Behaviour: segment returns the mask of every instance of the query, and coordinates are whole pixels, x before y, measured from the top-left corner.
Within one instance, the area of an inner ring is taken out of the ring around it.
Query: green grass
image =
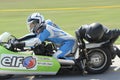
[[[74,31],[82,25],[85,24],[89,24],[93,22],[100,22],[109,27],[110,29],[119,28],[120,24],[120,0],[0,0],[0,34],[6,31],[9,32],[18,37],[20,37],[27,33],[28,33],[26,22],[27,16],[34,12],[39,12],[43,14],[45,18],[46,19],[50,19],[60,26],[63,29],[74,36]],[[120,44],[120,39],[118,39],[116,43],[119,44]],[[26,9],[25,11],[21,11],[19,10],[24,10],[22,9]],[[110,6],[111,7],[106,7],[106,6]],[[52,9],[50,10],[46,10],[47,9]],[[73,8],[75,9],[70,9]],[[41,10],[42,9],[43,9],[45,10]],[[29,8],[29,12],[28,10]],[[56,8],[58,9],[55,9]],[[60,9],[61,8],[63,9]],[[37,10],[34,10],[35,9]],[[56,10],[53,10],[54,9]]]

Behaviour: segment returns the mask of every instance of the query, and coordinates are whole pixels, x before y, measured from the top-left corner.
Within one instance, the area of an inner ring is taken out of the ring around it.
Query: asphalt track
[[[6,79],[9,80],[120,80],[120,60],[117,56],[113,61],[114,61],[110,68],[104,73],[100,74],[95,74],[89,75],[91,74],[84,75],[84,76],[78,73],[73,73],[75,74],[71,73],[72,74],[68,73],[70,74],[61,74],[53,76],[41,76],[37,77],[33,76],[26,76],[18,75],[14,76],[10,79]]]

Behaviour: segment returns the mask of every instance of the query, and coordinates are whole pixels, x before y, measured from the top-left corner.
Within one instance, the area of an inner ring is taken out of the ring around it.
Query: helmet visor
[[[29,32],[33,32],[33,27],[34,29],[35,24],[33,24],[33,21],[29,21],[31,22],[27,22],[27,27]]]

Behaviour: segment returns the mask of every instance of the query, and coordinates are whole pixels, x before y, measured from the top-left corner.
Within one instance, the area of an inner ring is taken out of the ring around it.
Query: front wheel
[[[88,55],[89,61],[88,62],[87,69],[88,73],[97,74],[105,72],[110,66],[111,64],[111,56],[108,50],[109,49],[101,49],[97,48],[99,49],[92,49],[88,51]]]

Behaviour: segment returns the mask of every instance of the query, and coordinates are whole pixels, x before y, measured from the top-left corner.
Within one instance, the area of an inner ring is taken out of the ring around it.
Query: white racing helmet
[[[28,28],[30,32],[33,32],[33,33],[36,32],[37,29],[39,29],[40,26],[42,25],[42,23],[44,22],[44,18],[43,15],[41,15],[40,13],[32,13],[30,16],[29,15],[27,20]],[[31,23],[33,25],[31,28]],[[35,26],[33,27],[33,26]]]

